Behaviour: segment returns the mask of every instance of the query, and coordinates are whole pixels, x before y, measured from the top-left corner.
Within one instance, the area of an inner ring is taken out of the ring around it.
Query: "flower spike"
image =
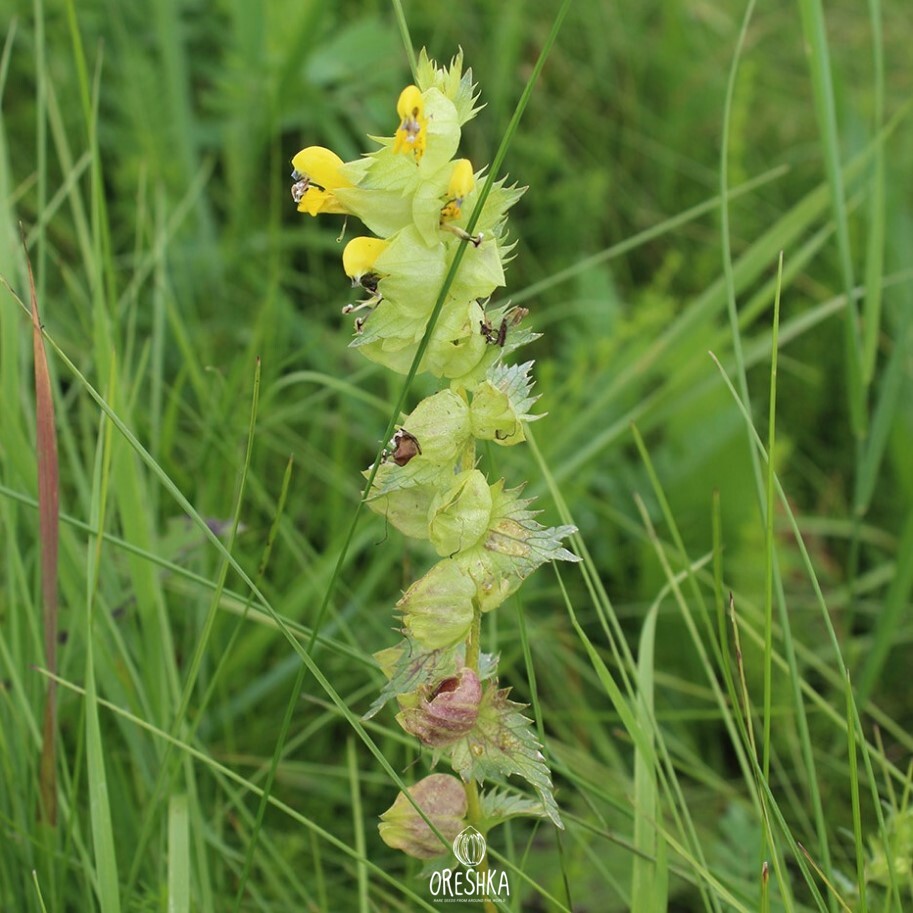
[[[426,372],[443,382],[397,421],[394,434],[363,477],[369,481],[363,503],[390,527],[418,542],[427,559],[425,574],[410,583],[394,606],[403,639],[375,656],[388,682],[366,717],[374,716],[389,700],[398,703],[397,723],[425,747],[432,767],[445,758],[457,776],[431,774],[407,789],[381,817],[380,836],[386,844],[424,861],[448,854],[458,834],[480,827],[487,831],[511,815],[488,811],[475,785],[512,776],[523,777],[539,798],[519,800],[526,814],[548,818],[562,828],[547,765],[522,705],[510,701],[497,676],[498,658],[479,649],[483,614],[496,610],[544,562],[580,560],[561,544],[576,531],[573,526],[543,527],[520,487],[507,489],[503,480],[491,482],[477,459],[480,442],[506,447],[524,443],[536,400],[531,361],[512,365],[505,360],[538,335],[520,325],[527,309],[489,302],[504,279],[515,246],[506,233],[507,212],[526,189],[494,180],[481,207],[473,162],[459,156],[462,126],[474,116],[478,97],[470,71],[462,71],[462,53],[441,69],[422,51],[412,84],[399,93],[395,137],[378,139],[379,149],[347,164],[324,147],[308,146],[293,158],[292,198],[302,213],[348,213],[364,223],[364,235],[350,239],[341,253],[345,273],[366,299],[343,306],[343,314],[356,315],[351,346],[369,360],[401,374]],[[470,235],[466,220],[478,208]],[[440,291],[450,272],[446,295]]]

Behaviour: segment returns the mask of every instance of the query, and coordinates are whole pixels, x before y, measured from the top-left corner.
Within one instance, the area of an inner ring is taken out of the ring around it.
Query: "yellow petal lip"
[[[309,146],[297,153],[292,160],[294,182],[292,189],[292,196],[297,205],[298,211],[306,212],[313,216],[323,213],[346,213],[349,211],[336,199],[333,190],[351,187],[351,183],[343,177],[340,170],[344,163],[334,152],[322,146]]]
[[[297,207],[299,212],[305,212],[313,216],[324,213],[337,214],[350,214],[349,210],[342,205],[335,195],[312,185],[306,191],[299,199]]]
[[[344,163],[341,158],[329,149],[319,146],[311,146],[303,149],[292,158],[292,165],[295,170],[310,179],[311,182],[327,190],[352,186],[349,182],[342,177],[340,170]]]
[[[400,118],[400,125],[396,131],[393,148],[395,153],[413,154],[416,162],[420,161],[425,150],[427,130],[427,119],[424,115],[424,102],[421,91],[415,85],[409,85],[401,92],[397,104],[397,113]]]
[[[410,85],[402,90],[397,103],[397,113],[402,121],[410,117],[417,118],[423,115],[424,111],[424,104],[421,92],[415,85]]]
[[[460,217],[462,204],[466,196],[471,192],[475,185],[475,179],[471,161],[464,158],[455,161],[447,191],[448,201],[441,211],[441,221],[449,221]]]
[[[354,282],[359,282],[362,277],[372,272],[376,260],[387,247],[389,242],[382,239],[370,237],[354,237],[344,248],[342,259],[345,272]]]

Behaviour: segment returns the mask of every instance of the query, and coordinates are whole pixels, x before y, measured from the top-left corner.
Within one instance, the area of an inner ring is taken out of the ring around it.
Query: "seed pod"
[[[472,600],[476,593],[476,585],[470,576],[452,560],[446,559],[437,563],[421,578],[409,587],[397,604],[397,609],[402,612],[405,627],[422,647],[431,650],[452,646],[466,637],[472,624],[473,614]]]
[[[420,859],[430,859],[449,852],[450,846],[444,844],[419,814],[405,795],[401,791],[391,807],[380,816],[379,834],[387,845]],[[449,843],[464,829],[467,804],[465,789],[459,779],[446,774],[431,774],[410,788],[408,792]]]
[[[396,717],[403,729],[419,738],[425,744],[434,748],[442,748],[468,734],[473,728],[477,719],[482,695],[482,687],[478,676],[472,669],[464,668],[457,675],[449,677],[440,682],[432,689],[427,686],[422,687],[418,706],[401,711]]]

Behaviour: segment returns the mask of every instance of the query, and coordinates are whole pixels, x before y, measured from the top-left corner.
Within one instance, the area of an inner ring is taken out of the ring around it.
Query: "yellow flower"
[[[294,182],[291,193],[299,211],[308,213],[315,216],[321,213],[338,213],[345,214],[350,213],[335,196],[333,190],[351,187],[351,183],[342,177],[340,169],[344,163],[337,155],[330,150],[319,146],[310,146],[297,153],[292,160],[293,167],[292,178]]]
[[[425,150],[427,131],[427,120],[424,114],[424,102],[420,90],[414,85],[409,85],[400,94],[397,105],[397,112],[400,118],[400,125],[395,134],[394,147],[394,153],[412,153],[416,161],[420,160]]]
[[[454,164],[447,192],[448,202],[441,210],[441,222],[451,221],[460,217],[462,204],[465,198],[475,186],[475,180],[471,162],[467,159],[459,159]]]
[[[373,267],[377,258],[387,247],[389,242],[381,239],[370,237],[356,237],[349,241],[344,249],[342,257],[345,273],[352,279],[354,284],[362,284],[371,291],[376,290],[376,276],[371,289],[372,282],[368,281],[366,285],[364,280],[369,280],[374,274]]]

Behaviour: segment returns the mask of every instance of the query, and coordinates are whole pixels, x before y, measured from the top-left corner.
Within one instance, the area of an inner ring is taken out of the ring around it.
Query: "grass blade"
[[[864,436],[866,426],[865,397],[862,379],[862,346],[858,329],[858,311],[852,294],[855,284],[853,271],[843,173],[840,162],[834,93],[824,16],[821,0],[799,0],[803,35],[809,59],[816,111],[836,228],[838,251],[845,292],[848,297],[848,310],[844,321],[847,363],[847,381],[851,423],[854,434],[858,437]]]
[[[59,537],[59,470],[52,390],[33,274],[30,260],[26,252],[31,310],[34,360],[38,490],[45,663],[52,674],[57,672],[58,604],[57,584]],[[57,824],[56,755],[57,703],[55,682],[49,679],[44,712],[39,787],[41,818],[53,827]]]
[[[668,871],[666,862],[665,843],[659,826],[662,813],[655,772],[644,755],[639,752],[635,754],[634,775],[635,805],[634,842],[637,853],[633,858],[631,900],[633,909],[661,913],[668,908]],[[657,602],[650,610],[643,625],[638,654],[638,679],[640,699],[637,710],[638,722],[652,743],[652,728],[654,688],[654,652],[657,616],[659,606]]]
[[[168,820],[168,913],[190,913],[190,867],[189,824],[187,795],[173,795],[169,801]]]

